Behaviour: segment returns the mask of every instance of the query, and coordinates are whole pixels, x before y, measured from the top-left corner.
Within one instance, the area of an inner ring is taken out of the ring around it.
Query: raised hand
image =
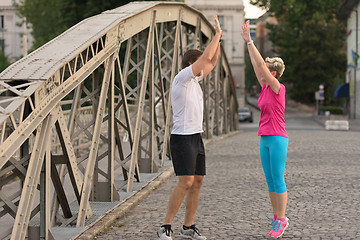
[[[218,18],[215,14],[214,18],[215,24],[216,33],[220,35],[220,39],[222,36],[222,34],[223,32],[221,28],[220,24],[218,20]]]
[[[250,30],[249,23],[249,19],[242,27],[243,32],[241,32],[241,36],[243,37],[244,41],[249,42],[251,41]]]

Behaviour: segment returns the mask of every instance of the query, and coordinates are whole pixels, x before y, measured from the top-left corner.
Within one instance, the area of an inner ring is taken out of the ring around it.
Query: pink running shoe
[[[273,218],[274,219],[269,219],[268,222],[269,220],[271,227],[272,225],[271,231],[267,234],[271,236],[272,230],[273,232],[274,227],[277,222],[276,219],[277,221],[277,215],[275,214]]]
[[[282,221],[279,219],[277,219],[274,225],[274,227],[270,235],[271,237],[276,238],[280,238],[284,233],[289,224],[289,220],[286,216],[285,218],[286,219]]]

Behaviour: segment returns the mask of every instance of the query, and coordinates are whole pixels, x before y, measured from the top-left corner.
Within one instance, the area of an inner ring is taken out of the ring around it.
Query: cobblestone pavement
[[[288,132],[290,139],[286,171],[286,180],[289,196],[287,214],[290,220],[290,225],[282,238],[286,239],[360,239],[360,158],[359,133],[354,131],[343,132],[339,131],[327,131],[306,116],[302,118],[292,114],[288,121]],[[267,234],[270,229],[267,219],[271,217],[272,213],[265,180],[261,166],[258,148],[259,144],[256,123],[247,125],[243,124],[245,132],[219,142],[208,144],[206,148],[207,160],[207,173],[202,190],[200,204],[197,214],[196,222],[202,233],[210,239],[268,239]],[[130,212],[104,233],[96,238],[101,240],[120,239],[150,239],[157,239],[156,233],[165,216],[169,195],[177,182],[176,177],[171,177]],[[177,236],[184,217],[184,205],[182,205],[173,223],[174,235],[173,239],[181,239]]]

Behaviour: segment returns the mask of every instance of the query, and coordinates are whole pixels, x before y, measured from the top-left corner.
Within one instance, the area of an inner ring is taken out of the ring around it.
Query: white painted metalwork
[[[179,70],[183,53],[190,48],[204,48],[214,35],[214,29],[202,14],[183,3],[167,2],[133,2],[126,5],[86,19],[4,70],[0,75],[0,223],[6,230],[0,232],[0,238],[23,239],[27,236],[31,239],[30,232],[31,222],[39,217],[41,238],[52,239],[51,227],[56,225],[80,227],[86,225],[86,219],[93,217],[90,201],[119,201],[119,191],[132,192],[134,181],[141,181],[141,172],[157,172],[170,157],[169,146],[169,136],[172,123],[170,93],[172,79]],[[204,137],[209,139],[237,129],[237,101],[230,69],[222,48],[216,69],[202,83],[204,94]]]

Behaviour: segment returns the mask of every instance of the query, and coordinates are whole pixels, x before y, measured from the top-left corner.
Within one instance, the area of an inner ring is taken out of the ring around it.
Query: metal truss
[[[182,3],[160,2],[134,2],[122,7],[86,19],[24,58],[13,64],[0,74],[0,223],[6,230],[0,232],[0,239],[7,238],[18,240],[32,237],[33,221],[39,221],[41,238],[52,239],[51,226],[69,226],[83,227],[93,214],[91,202],[111,202],[120,200],[119,192],[132,192],[134,181],[141,182],[141,173],[155,173],[170,159],[169,138],[172,122],[170,97],[172,80],[179,70],[183,53],[192,48],[204,49],[214,35],[214,29],[201,13]],[[204,94],[204,138],[212,138],[237,129],[237,100],[230,68],[222,48],[217,66],[202,83]]]

